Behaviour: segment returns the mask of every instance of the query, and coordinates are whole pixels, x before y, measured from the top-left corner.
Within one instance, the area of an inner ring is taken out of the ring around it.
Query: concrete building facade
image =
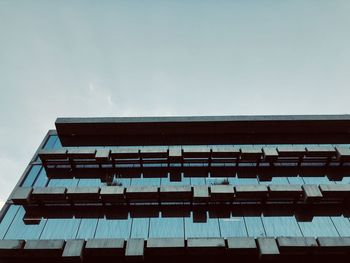
[[[350,223],[349,219],[350,177],[350,115],[331,115],[327,116],[233,116],[199,117],[91,118],[58,118],[55,123],[56,129],[48,132],[0,213],[0,262],[7,262],[95,262],[142,261],[151,262],[172,261],[216,261],[231,262],[235,260],[264,261],[269,260],[284,261],[345,261],[350,251]]]

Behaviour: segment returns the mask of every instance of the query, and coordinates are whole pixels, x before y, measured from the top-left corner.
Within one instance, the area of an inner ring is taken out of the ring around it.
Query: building
[[[350,115],[333,116],[248,116],[202,117],[109,118],[57,118],[56,129],[48,132],[0,213],[0,262],[65,262],[69,261],[102,262],[144,261],[148,262],[211,261],[231,262],[235,260],[262,261],[269,260],[284,261],[347,261],[350,251],[350,223],[349,219],[350,175]]]

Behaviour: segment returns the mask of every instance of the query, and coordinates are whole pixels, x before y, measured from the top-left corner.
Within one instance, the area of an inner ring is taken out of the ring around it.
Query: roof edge
[[[235,115],[211,116],[159,116],[149,117],[151,116],[143,117],[57,117],[55,124],[84,123],[88,124],[101,123],[111,124],[116,123],[141,123],[164,122],[232,122],[232,121],[236,122],[255,121],[253,122],[266,121],[323,121],[321,120],[330,121],[350,121],[350,114],[345,114],[341,115],[241,115],[233,116]]]

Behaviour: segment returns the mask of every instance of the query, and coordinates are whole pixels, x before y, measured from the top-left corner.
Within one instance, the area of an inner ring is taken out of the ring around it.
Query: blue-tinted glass
[[[224,177],[220,178],[205,178],[206,184],[209,185],[218,185],[227,184],[229,183],[228,178]]]
[[[329,179],[325,176],[321,176],[319,177],[303,177],[303,179],[306,185],[307,184],[334,184],[334,182],[333,181],[329,181]]]
[[[50,179],[49,184],[48,182],[48,187],[73,187],[78,185],[79,179],[75,179],[75,178],[73,179]]]
[[[208,217],[208,213],[209,212],[205,211],[206,215],[206,220],[205,220],[198,222],[199,221],[194,222],[194,216],[192,211],[190,217],[185,217],[185,238],[200,237],[220,237],[219,221],[218,218],[212,218]]]
[[[304,184],[304,182],[302,178],[303,177],[297,176],[295,177],[288,177],[288,180],[290,184]]]
[[[270,179],[272,180],[270,181],[261,181],[261,180],[259,181],[261,185],[262,184],[289,184],[288,178],[286,177],[274,177]]]
[[[36,187],[42,187],[46,186],[46,184],[48,180],[45,169],[43,167],[40,171],[38,176],[37,177],[33,186]]]
[[[78,183],[78,186],[81,187],[87,187],[91,186],[94,187],[98,187],[102,185],[101,180],[99,179],[80,179]]]
[[[350,223],[349,219],[343,216],[334,216],[330,218],[333,222],[337,230],[340,235],[340,236],[344,237],[346,236],[350,236]]]
[[[23,207],[20,207],[13,221],[6,234],[4,239],[39,239],[39,237],[46,223],[46,219],[42,219],[39,224],[32,225],[28,225],[24,224],[23,218],[25,214],[25,211]]]
[[[338,181],[335,181],[336,184],[350,184],[350,176],[345,176],[347,177],[343,177],[342,180]]]
[[[339,236],[329,216],[314,216],[311,222],[307,221],[299,222],[298,223],[304,236],[316,237],[321,236]]]
[[[205,185],[206,183],[206,182],[205,178],[190,178],[190,183],[192,186],[199,185]]]
[[[255,184],[259,184],[259,182],[257,178],[256,177],[254,178],[243,178],[233,177],[229,177],[228,180],[230,184],[235,185],[240,185]]]
[[[129,237],[134,238],[142,238],[147,239],[148,237],[149,228],[150,220],[149,218],[134,218],[132,219],[131,236]]]
[[[296,220],[294,216],[263,216],[262,218],[264,226],[266,233],[267,236],[275,237],[282,236],[302,236],[302,234],[300,230]]]
[[[230,237],[243,237],[247,236],[247,231],[245,225],[244,218],[242,217],[238,217],[230,216],[230,218],[219,218],[219,222],[221,234],[221,236],[225,238]]]
[[[42,233],[40,237],[40,239],[71,239],[75,238],[78,230],[81,219],[63,219],[59,218],[61,219],[47,219],[47,222]]]
[[[130,218],[126,219],[110,219],[102,218],[104,219],[99,219],[97,226],[95,237],[96,238],[122,238],[126,239],[130,237],[131,225],[132,220]]]
[[[61,142],[59,138],[57,138],[57,139],[53,146],[53,149],[57,149],[62,148],[62,146]]]
[[[51,135],[48,139],[44,147],[42,148],[47,149],[53,149],[53,147],[55,143],[58,138],[56,135]]]
[[[165,178],[161,178],[161,185],[190,185],[191,181],[189,177],[183,177],[182,175],[181,181],[170,181],[170,178],[169,177]]]
[[[32,186],[34,182],[37,177],[38,173],[40,172],[41,166],[42,165],[33,165],[30,170],[27,174],[25,180],[22,185],[24,187],[28,187]]]
[[[5,216],[2,219],[0,225],[0,239],[3,239],[8,229],[15,217],[19,209],[19,206],[15,205],[11,205],[6,212]]]
[[[246,216],[244,217],[248,234],[248,236],[253,237],[261,237],[266,236],[265,231],[263,226],[261,217],[259,216]]]
[[[157,218],[150,218],[150,226],[149,237],[152,238],[156,238],[165,237],[174,238],[178,237],[180,238],[184,238],[184,221],[183,217],[159,217]]]
[[[329,145],[331,144],[326,144],[324,145],[337,146],[350,147],[350,144],[335,144]]]
[[[160,178],[134,178],[132,179],[131,180],[131,185],[134,186],[159,186],[160,184]]]
[[[113,184],[116,185],[122,186],[126,187],[131,185],[131,179],[125,178],[118,178],[114,177],[113,180]]]
[[[82,218],[81,221],[78,232],[76,236],[77,239],[87,239],[92,238],[94,237],[98,221],[98,219],[94,218]]]

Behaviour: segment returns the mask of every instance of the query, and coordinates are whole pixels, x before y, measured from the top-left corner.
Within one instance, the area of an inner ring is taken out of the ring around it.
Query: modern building
[[[350,251],[350,183],[350,115],[331,116],[246,116],[113,118],[57,118],[56,129],[48,132],[0,213],[0,262],[118,262],[131,261],[164,262],[194,261],[209,262],[260,261],[271,260],[282,261],[347,261]]]

